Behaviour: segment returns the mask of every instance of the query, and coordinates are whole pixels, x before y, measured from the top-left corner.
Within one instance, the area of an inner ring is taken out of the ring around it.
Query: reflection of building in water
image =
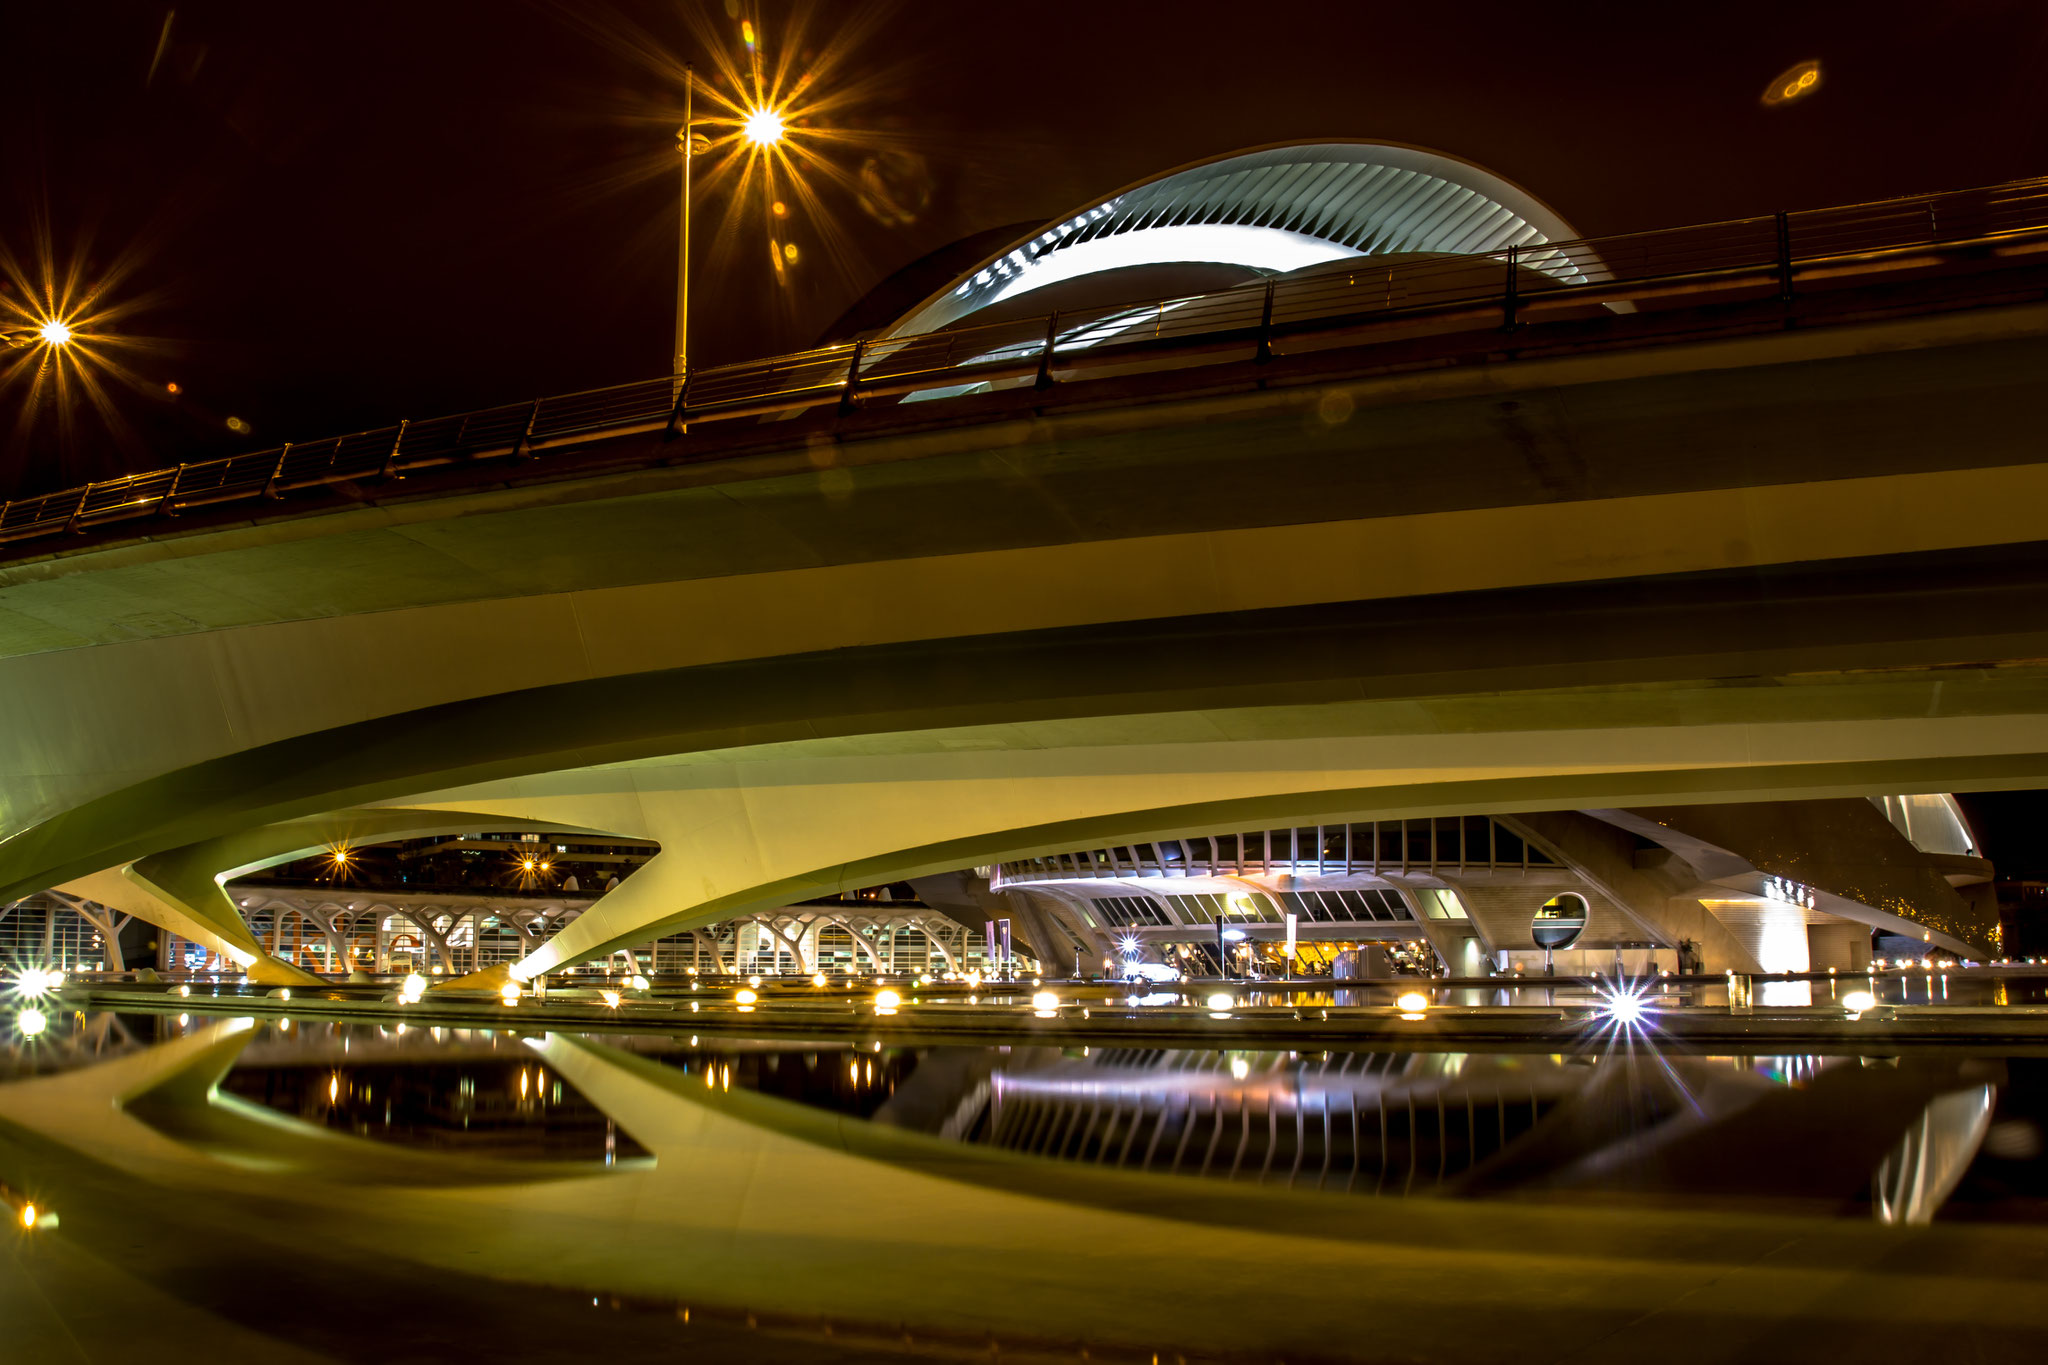
[[[1926,1223],[1955,1188],[1976,1155],[1988,1128],[1997,1091],[1987,1085],[1940,1095],[1931,1101],[1880,1165],[1873,1179],[1873,1205],[1876,1216],[1883,1222]]]
[[[1721,1195],[1862,1204],[1886,1221],[1925,1221],[1955,1188],[1982,1142],[1998,1092],[1973,1078],[1968,1062],[1940,1061],[1907,1068],[1863,1065],[1855,1058],[1806,1056],[1637,1058],[1624,1051],[1565,1056],[1382,1052],[1301,1054],[1106,1048],[1081,1057],[1021,1049],[991,1066],[923,1065],[878,1117],[1011,1152],[1101,1168],[1244,1181],[1335,1193],[1477,1195],[1522,1190],[1622,1191],[1693,1198]],[[1824,1176],[1779,1151],[1787,1132],[1831,1155]]]
[[[1108,1050],[1090,1060],[993,1074],[970,1135],[981,1142],[1021,1153],[1123,1169],[1276,1183],[1328,1191],[1400,1194],[1443,1186],[1516,1144],[1590,1074],[1587,1068],[1562,1066],[1548,1057],[1470,1059],[1458,1054],[1350,1053],[1301,1059],[1269,1054]]]

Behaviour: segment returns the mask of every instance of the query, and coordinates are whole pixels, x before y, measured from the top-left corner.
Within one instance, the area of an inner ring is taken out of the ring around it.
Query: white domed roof
[[[1573,240],[1579,235],[1557,214],[1520,187],[1475,165],[1444,154],[1386,143],[1316,142],[1262,148],[1196,163],[1135,184],[1011,243],[928,299],[884,332],[895,337],[939,330],[985,308],[1036,290],[1097,274],[1168,265],[1222,265],[1278,276],[1344,258],[1399,254],[1474,254]],[[1525,266],[1575,281],[1583,277],[1571,260],[1538,252],[1526,258]]]

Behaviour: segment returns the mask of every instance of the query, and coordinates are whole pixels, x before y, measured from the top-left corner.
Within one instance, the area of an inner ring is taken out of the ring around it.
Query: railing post
[[[180,463],[176,468],[169,486],[159,501],[156,511],[159,515],[174,517],[179,513],[174,501],[183,473],[187,467],[187,463]]]
[[[687,405],[692,373],[686,368],[680,384],[676,386],[676,396],[663,439],[668,442],[677,439],[685,430],[682,420]]]
[[[854,411],[859,368],[866,346],[866,338],[855,343],[850,359],[839,405],[839,412],[842,417]]]
[[[1506,251],[1505,262],[1505,279],[1503,295],[1503,332],[1513,332],[1518,326],[1518,246],[1511,245]]]
[[[1041,391],[1050,388],[1054,383],[1050,367],[1056,343],[1059,311],[1055,310],[1048,317],[1034,387]]]
[[[278,459],[264,488],[263,496],[273,500],[281,499],[282,495],[278,490],[277,486],[283,472],[285,463],[292,448],[292,443],[287,443],[282,447]]]
[[[1775,215],[1776,257],[1780,301],[1790,303],[1794,297],[1789,212],[1780,211]]]
[[[1275,291],[1275,281],[1270,276],[1265,284],[1255,363],[1268,363],[1272,359],[1271,340],[1271,327],[1274,309]]]
[[[396,467],[405,434],[409,424],[409,419],[402,419],[399,424],[389,451],[377,477],[384,479],[397,478]]]
[[[89,483],[80,490],[77,502],[71,515],[66,522],[64,530],[67,534],[76,533],[81,530],[80,522],[93,486]]]
[[[542,399],[535,399],[530,407],[528,420],[523,431],[513,444],[510,453],[513,458],[528,458],[528,448],[536,425]]]

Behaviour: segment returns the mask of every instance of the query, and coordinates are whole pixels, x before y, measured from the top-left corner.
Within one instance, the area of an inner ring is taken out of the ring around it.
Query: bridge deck
[[[1362,256],[1353,271],[1199,296],[1151,300],[910,337],[886,337],[193,463],[0,503],[0,562],[179,531],[640,467],[714,461],[817,442],[1005,420],[1019,412],[1136,403],[1395,371],[1664,344],[1732,334],[1974,308],[2037,299],[2048,292],[2048,181],[2032,180],[1979,189],[1454,258],[1379,263]]]

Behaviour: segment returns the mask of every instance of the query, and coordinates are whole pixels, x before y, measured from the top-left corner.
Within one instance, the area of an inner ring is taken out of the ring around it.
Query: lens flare
[[[1629,980],[1618,976],[1612,980],[1601,983],[1597,988],[1600,1000],[1600,1021],[1608,1027],[1633,1034],[1648,1024],[1652,1011],[1648,1000],[1649,982]]]
[[[770,108],[758,108],[748,111],[742,122],[742,134],[747,141],[757,147],[771,147],[781,143],[788,127],[781,113]]]
[[[930,131],[894,117],[886,128],[868,112],[899,100],[919,59],[889,46],[896,5],[839,6],[801,0],[770,18],[707,6],[681,7],[686,33],[664,33],[613,8],[549,0],[549,7],[564,24],[653,75],[667,88],[661,101],[633,99],[616,106],[619,121],[646,128],[645,155],[592,170],[584,189],[605,197],[654,179],[673,179],[686,84],[691,91],[692,203],[709,229],[707,258],[696,261],[700,277],[711,290],[752,290],[763,276],[780,286],[777,307],[795,317],[798,284],[813,273],[856,281],[872,275],[874,266],[861,242],[840,225],[848,210],[873,213],[872,168],[881,157],[922,167]],[[917,204],[918,194],[887,186],[890,200]]]
[[[1798,63],[1779,74],[1765,89],[1760,102],[1766,107],[1775,107],[1806,98],[1819,89],[1821,82],[1821,64],[1816,59]]]
[[[162,383],[141,378],[123,359],[158,347],[158,342],[130,334],[123,324],[157,300],[124,289],[142,256],[134,249],[118,251],[106,267],[90,274],[84,261],[101,253],[88,238],[72,243],[69,252],[61,248],[47,208],[32,212],[26,250],[0,239],[0,394],[16,407],[11,457],[36,463],[49,452],[68,457],[80,443],[80,416],[90,411],[103,431],[124,447],[135,444],[135,434],[116,406],[117,389],[125,388],[161,402]]]

